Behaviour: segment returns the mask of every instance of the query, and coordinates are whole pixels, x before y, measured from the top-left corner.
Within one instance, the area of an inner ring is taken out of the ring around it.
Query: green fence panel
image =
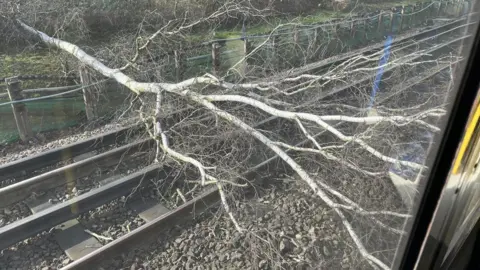
[[[355,41],[353,45],[352,44],[352,48],[358,48],[367,45],[368,43],[366,36],[366,30],[367,32],[366,25],[366,21],[367,20],[363,19],[362,20],[358,20],[354,21],[353,25],[354,29],[353,34],[353,38]]]
[[[428,16],[429,18],[433,18],[436,17],[438,5],[438,2],[436,1],[430,1],[432,2],[427,2],[429,3],[428,6]]]
[[[323,59],[323,51],[325,47],[328,43],[328,40],[331,39],[331,33],[327,31],[327,30],[324,25],[322,25],[312,30],[313,32],[314,37],[312,38],[316,39],[315,46],[312,47],[312,59],[313,61],[317,61]],[[315,37],[315,31],[316,33],[316,38]]]
[[[431,2],[421,2],[422,9],[423,9],[422,13],[422,17],[425,23],[428,19],[430,19]]]
[[[345,41],[348,43],[351,38],[352,38],[350,32],[351,34],[351,23],[349,22],[343,22],[338,25],[336,33],[337,33],[337,38],[340,40]]]
[[[470,12],[470,8],[471,2],[469,1],[465,1],[463,2],[462,3],[462,8],[461,15],[465,15],[468,14],[469,10]]]
[[[187,51],[185,53],[186,62],[185,65],[185,70],[184,77],[200,76],[206,73],[206,72],[211,73],[212,71],[211,45]]]
[[[268,41],[266,37],[264,38],[257,38],[251,41],[251,49],[258,48],[252,55],[246,63],[246,77],[254,79],[260,77],[268,76],[272,74],[274,67],[274,57],[273,39],[269,39]]]
[[[418,12],[418,16],[420,23],[420,25],[425,25],[425,24],[429,18],[428,12],[429,10],[429,3],[425,2],[420,2],[422,3],[418,3],[419,10]]]
[[[444,15],[447,17],[452,17],[453,13],[454,5],[454,3],[450,1],[445,1]]]
[[[425,20],[431,19],[433,16],[434,5],[433,2],[429,1],[425,1],[427,2],[423,2],[423,7],[425,11],[424,12],[424,16]]]
[[[417,27],[423,23],[423,18],[421,17],[421,13],[422,7],[418,4],[414,4],[413,6],[412,17],[412,21],[413,27]]]
[[[4,144],[12,142],[18,140],[19,138],[14,119],[14,116],[12,111],[11,106],[2,106],[4,107],[0,107],[1,108],[7,108],[10,110],[0,110],[0,144]]]
[[[85,113],[83,96],[80,94],[72,97],[61,97],[25,102],[28,111],[28,115],[30,123],[34,132],[44,132],[63,129],[72,126],[77,125],[85,120]],[[111,82],[107,82],[103,84],[100,92],[98,104],[102,104],[97,107],[98,116],[103,119],[110,118],[115,113],[125,110],[122,108],[127,106],[124,101],[131,92],[117,83]],[[0,106],[0,144],[9,143],[19,139],[17,130],[13,115],[11,106]],[[2,99],[0,103],[7,102],[9,100]]]
[[[436,7],[435,2],[437,1],[426,1],[428,2],[424,2],[425,14],[426,19],[431,19],[435,17],[436,13]]]
[[[416,16],[418,23],[417,25],[423,25],[426,20],[425,12],[425,8],[422,2],[416,4],[417,8]]]
[[[392,33],[398,34],[401,32],[401,28],[403,28],[403,19],[402,8],[400,5],[399,7],[395,7],[393,16],[392,17],[392,23],[393,21],[392,28]]]
[[[284,35],[280,35],[276,37],[276,45],[275,51],[276,49],[275,56],[275,61],[277,61],[277,68],[281,70],[285,69],[290,66],[289,65],[288,60],[289,57],[288,52],[290,49],[290,39],[288,38]]]
[[[391,15],[390,13],[382,13],[381,15],[381,19],[380,26],[378,30],[379,34],[380,32],[382,36],[388,35],[390,31],[390,27]]]
[[[349,29],[348,25],[337,20],[333,21],[329,28],[327,28],[330,33],[331,33],[330,37],[324,57],[330,57],[334,55],[338,54],[342,52],[344,46],[344,42],[348,37],[349,33]]]
[[[452,16],[455,17],[461,16],[462,12],[463,3],[460,1],[453,1],[452,6]]]
[[[316,29],[311,27],[307,29],[302,30],[302,34],[306,39],[305,54],[304,58],[305,56],[306,63],[310,63],[314,61],[315,59],[315,51],[317,50],[318,46],[318,40],[316,37],[315,33]]]
[[[384,40],[384,36],[392,33],[396,35],[403,31],[424,25],[428,19],[442,16],[455,17],[469,12],[471,1],[429,1],[425,2],[409,5],[403,7],[403,16],[401,13],[402,7],[395,7],[393,15],[388,11],[370,14],[365,18],[352,18],[351,21],[333,20],[321,25],[307,26],[297,29],[297,35],[294,39],[294,29],[290,28],[282,29],[279,33],[284,34],[275,38],[275,49],[273,45],[273,40],[268,41],[243,64],[239,64],[240,68],[245,67],[243,75],[256,77],[267,76],[279,70],[297,67],[306,63],[316,61]],[[38,131],[44,131],[58,129],[77,124],[84,113],[83,97],[79,96],[70,98],[56,99],[28,103],[27,107],[29,111],[33,130]],[[185,50],[185,56],[186,60],[183,74],[184,78],[203,75],[212,72],[212,48],[210,44],[199,48]],[[219,75],[223,75],[244,57],[244,42],[240,40],[221,42]],[[18,139],[18,135],[10,106],[2,106],[0,110],[0,143]],[[101,115],[106,116],[119,109],[129,91],[120,95],[114,90],[105,91],[101,108]],[[167,55],[157,62],[155,66],[164,81],[177,81],[174,54]],[[265,42],[266,38],[251,38],[251,47],[254,48]],[[238,77],[233,76],[226,79],[238,80]]]
[[[274,47],[276,43],[277,38],[275,37],[276,38],[271,38],[265,45],[264,55],[265,59],[264,66],[265,64],[265,71],[267,74],[271,74],[275,72],[277,69],[277,63],[279,62],[277,58],[275,53],[276,47]]]
[[[160,71],[161,77],[161,79],[166,81],[169,82],[175,82],[176,80],[175,58],[174,54],[169,54],[168,56],[164,58],[157,70]]]
[[[437,15],[436,15],[437,17],[442,16],[446,15],[445,14],[444,10],[445,12],[446,1],[438,1],[437,8]]]
[[[61,98],[29,102],[25,103],[28,111],[28,116],[33,132],[43,132],[61,129],[78,124],[84,114],[84,105],[82,97],[77,97],[73,98]],[[0,106],[0,144],[10,143],[19,139],[18,133],[11,106]],[[0,101],[4,102],[5,100]]]
[[[376,13],[375,14],[368,15],[370,16],[366,19],[366,39],[370,42],[374,42],[380,39],[383,35],[379,32],[378,33],[378,29],[380,14]]]
[[[412,15],[414,8],[412,5],[408,5],[404,7],[403,25],[403,29],[407,30],[412,28],[413,26],[413,22]]]

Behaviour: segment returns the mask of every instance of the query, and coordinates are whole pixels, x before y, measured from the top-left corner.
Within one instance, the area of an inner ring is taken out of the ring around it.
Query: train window
[[[257,1],[219,0],[151,1],[46,0],[16,1],[0,1],[0,81],[0,269],[421,269],[463,269],[474,245],[473,238],[480,218],[478,201],[480,178],[477,167],[480,157],[478,75],[478,5],[475,1],[453,0],[357,1],[339,0]]]

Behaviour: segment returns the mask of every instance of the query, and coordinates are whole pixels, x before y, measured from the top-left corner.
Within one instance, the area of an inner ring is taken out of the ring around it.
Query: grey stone
[[[184,239],[180,238],[177,238],[175,241],[175,243],[179,244],[183,242]]]
[[[232,241],[234,247],[237,248],[240,246],[241,242],[241,237],[239,236],[235,236]]]
[[[330,251],[329,250],[326,246],[323,246],[323,252],[326,257],[327,255],[327,257],[331,255]]]
[[[171,257],[173,261],[175,261],[179,258],[180,254],[179,253],[175,251],[175,253],[174,251]]]
[[[267,267],[267,261],[265,260],[261,260],[258,265],[259,268],[262,269],[266,269]]]
[[[292,244],[290,243],[291,242],[285,239],[282,239],[280,242],[279,249],[282,254],[286,253],[290,251],[291,251],[292,247]]]
[[[243,256],[242,253],[241,253],[237,251],[236,251],[232,253],[231,259],[234,260],[241,260]]]
[[[188,269],[192,269],[193,267],[194,262],[192,260],[188,260],[185,265],[185,268],[188,270]]]

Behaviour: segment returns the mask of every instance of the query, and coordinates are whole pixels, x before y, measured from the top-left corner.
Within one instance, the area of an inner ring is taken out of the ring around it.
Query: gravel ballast
[[[1,269],[10,270],[48,270],[59,269],[71,262],[67,255],[62,251],[55,241],[54,235],[47,232],[44,232],[34,237],[25,240],[12,246],[11,248],[3,250],[0,255],[0,263]]]
[[[71,262],[58,245],[55,239],[55,230],[43,232],[35,236],[18,243],[9,248],[2,250],[0,254],[0,269],[39,269],[43,270],[58,269],[66,265]],[[81,215],[77,218],[82,225],[91,232],[107,238],[98,238],[99,242],[105,244],[109,242],[108,238],[115,239],[144,224],[145,222],[124,205],[125,198],[121,198],[99,207]],[[11,214],[12,217],[16,215]]]
[[[234,227],[221,208],[217,213],[208,213],[194,220],[164,232],[149,246],[137,248],[110,261],[104,263],[100,269],[245,269],[373,269],[361,256],[337,215],[316,197],[311,192],[308,187],[297,181],[286,183],[278,183],[265,189],[258,198],[240,201],[233,206],[235,216],[246,232],[241,234]],[[397,241],[394,237],[376,227],[370,227],[369,235],[363,233],[359,236],[376,237],[375,233],[391,239],[390,244]]]
[[[54,132],[50,132],[53,134],[43,135],[44,140],[37,142],[32,141],[27,143],[21,143],[19,142],[11,144],[1,148],[0,153],[0,164],[5,164],[19,159],[28,157],[56,148],[81,141],[100,134],[109,132],[138,122],[137,118],[132,118],[96,127],[76,127]]]
[[[106,183],[101,183],[107,179],[115,180],[132,173],[144,167],[144,161],[148,159],[147,157],[148,153],[133,158],[126,163],[122,163],[106,168],[98,168],[93,173],[88,176],[77,179],[75,182],[60,186],[45,192],[31,194],[27,199],[18,202],[3,209],[0,208],[0,228],[21,219],[31,215],[30,210],[27,205],[26,202],[39,196],[46,197],[49,199],[52,204],[56,204],[61,203],[99,187]],[[74,188],[71,187],[74,184]]]

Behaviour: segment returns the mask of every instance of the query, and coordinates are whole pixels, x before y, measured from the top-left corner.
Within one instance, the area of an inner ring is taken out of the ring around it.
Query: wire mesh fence
[[[233,38],[212,40],[186,48],[180,48],[155,59],[154,68],[139,72],[142,80],[176,82],[183,79],[210,73],[223,77],[227,80],[236,81],[269,76],[279,71],[294,68],[379,42],[412,29],[428,25],[433,19],[441,17],[456,17],[464,15],[469,10],[470,2],[449,0],[418,3],[375,12],[362,16],[355,16],[345,19],[338,19],[316,24],[286,26],[278,29],[274,32]],[[78,124],[85,109],[80,91],[79,95],[28,102],[28,108],[33,131],[40,132],[59,129]],[[103,88],[101,98],[102,118],[120,109],[129,91],[117,91],[118,85],[115,83]],[[0,106],[0,143],[11,142],[18,139],[12,112],[11,106]],[[0,104],[8,101],[0,99]]]

